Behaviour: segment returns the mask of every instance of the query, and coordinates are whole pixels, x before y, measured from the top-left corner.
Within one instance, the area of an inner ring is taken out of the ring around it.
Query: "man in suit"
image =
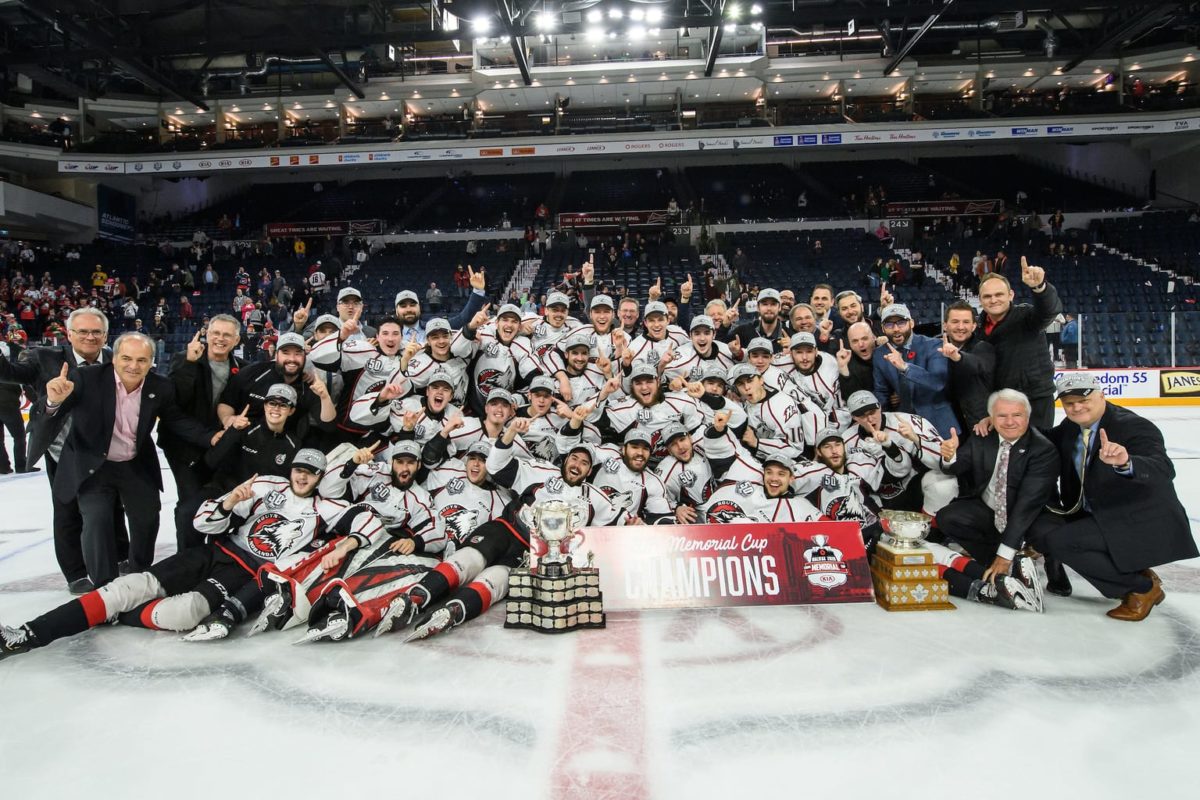
[[[990,343],[974,336],[977,326],[974,309],[966,301],[956,301],[945,308],[941,352],[949,361],[949,396],[956,416],[964,425],[963,433],[968,433],[982,420],[987,417],[987,400],[991,392],[995,358],[994,349]]]
[[[231,315],[219,314],[210,319],[207,329],[196,333],[184,352],[178,353],[172,359],[169,375],[175,390],[175,399],[180,408],[208,429],[217,429],[222,427],[217,415],[217,406],[224,389],[246,363],[231,354],[240,340],[241,324]],[[202,539],[192,534],[192,518],[204,485],[212,479],[212,472],[205,464],[206,448],[199,448],[187,443],[166,427],[159,430],[159,444],[165,455],[175,480],[178,500],[176,507],[176,532],[179,549],[202,543]],[[207,341],[200,341],[203,333]]]
[[[1105,596],[1122,602],[1106,614],[1122,621],[1142,621],[1166,595],[1152,567],[1199,555],[1187,517],[1173,486],[1175,472],[1158,428],[1134,412],[1107,402],[1102,386],[1088,372],[1062,375],[1057,384],[1057,396],[1062,402],[1066,418],[1047,433],[1057,450],[1060,465],[1059,504],[1046,509],[1035,526],[1037,546],[1046,556],[1070,566]]]
[[[13,457],[10,461],[5,445],[0,441],[0,475],[11,474],[14,470],[18,473],[35,472],[36,468],[30,469],[27,463],[24,419],[21,413],[21,399],[23,388],[20,384],[0,382],[0,440],[3,440],[3,430],[7,430],[13,439]],[[0,357],[12,361],[19,361],[24,349],[19,342],[24,332],[15,328],[8,341],[0,341]]]
[[[130,527],[130,572],[141,572],[153,563],[160,511],[161,472],[151,434],[156,420],[195,447],[212,445],[219,437],[181,411],[174,401],[174,388],[169,379],[151,372],[156,345],[148,336],[131,332],[116,339],[112,363],[72,370],[64,363],[58,376],[46,383],[46,394],[38,403],[46,422],[31,441],[31,449],[43,448],[57,434],[69,412],[72,422],[53,485],[53,493],[60,502],[77,495],[83,528],[82,541],[87,574],[98,588],[118,577],[118,558],[113,517],[118,497],[125,508]]]
[[[65,441],[71,426],[68,414],[59,418],[56,435],[49,438],[39,437],[39,430],[44,424],[43,405],[36,401],[44,397],[47,383],[59,374],[64,363],[70,369],[87,364],[111,363],[111,353],[106,346],[109,323],[106,315],[94,308],[85,307],[72,311],[67,321],[68,345],[29,348],[16,361],[0,356],[0,382],[30,385],[34,390],[30,408],[28,464],[35,464],[44,454],[48,479],[53,487]],[[81,543],[82,523],[77,498],[72,495],[61,500],[52,492],[53,533],[56,559],[72,594],[81,595],[95,589],[89,580]],[[119,549],[123,558],[128,542],[123,513],[118,507],[114,514]],[[33,444],[38,440],[43,441],[39,447]]]
[[[1047,282],[1043,268],[1028,265],[1024,255],[1021,260],[1022,282],[1032,290],[1034,304],[1013,305],[1014,294],[1007,278],[997,273],[988,273],[981,278],[979,294],[982,311],[978,335],[995,349],[994,388],[1010,388],[1023,392],[1031,400],[1033,426],[1042,429],[1051,428],[1054,418],[1054,370],[1044,329],[1062,312],[1062,304],[1054,286]]]
[[[904,304],[893,303],[881,311],[884,333],[889,341],[884,345],[875,349],[873,356],[874,392],[882,409],[912,413],[929,420],[943,437],[948,436],[952,428],[962,428],[961,423],[956,420],[946,390],[949,369],[947,359],[940,351],[940,340],[914,333],[912,316]],[[892,394],[899,397],[899,407],[893,407],[890,401]]]
[[[941,444],[942,470],[960,477],[960,495],[936,514],[938,532],[964,548],[971,558],[963,557],[939,545],[931,546],[944,570],[943,574],[953,595],[1005,607],[1041,612],[1043,606],[1041,581],[1031,558],[1018,553],[1046,502],[1052,497],[1059,466],[1054,446],[1029,423],[1029,399],[1014,390],[1000,390],[989,396],[988,409],[993,429],[987,436],[973,436],[960,444],[956,430]]]

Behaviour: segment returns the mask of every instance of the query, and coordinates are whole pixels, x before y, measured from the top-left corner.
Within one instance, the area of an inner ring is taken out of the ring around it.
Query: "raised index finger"
[[[310,296],[305,306],[305,310],[310,312],[313,301],[313,298]]]
[[[1029,267],[1026,256],[1022,255],[1021,258],[1021,266],[1023,271],[1028,269]]]

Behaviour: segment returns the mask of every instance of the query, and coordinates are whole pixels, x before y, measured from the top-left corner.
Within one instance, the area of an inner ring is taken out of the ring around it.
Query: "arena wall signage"
[[[351,235],[355,236],[382,235],[384,231],[383,220],[354,220],[350,221],[328,221],[271,223],[265,226],[267,237],[334,235],[338,236]]]
[[[885,211],[887,217],[922,217],[976,215],[986,215],[999,213],[1004,206],[1001,200],[947,200],[945,201],[927,201],[891,202],[886,204]]]
[[[1148,368],[1108,369],[1097,368],[1081,370],[1061,370],[1056,373],[1056,377],[1066,372],[1081,371],[1094,375],[1104,387],[1107,398],[1120,405],[1200,405],[1200,368]]]
[[[576,559],[591,553],[600,573],[606,611],[634,609],[873,602],[874,596],[870,571],[858,522],[814,522],[810,523],[733,523],[714,525],[585,528],[583,544],[576,550]]]
[[[134,241],[137,200],[133,195],[118,191],[101,183],[97,188],[97,233],[100,238],[121,242],[130,242]]]
[[[662,226],[667,224],[669,220],[668,212],[664,210],[651,210],[647,211],[586,212],[576,213],[561,213],[557,215],[559,229],[574,228],[603,227],[613,227],[622,225],[639,226]]]
[[[296,152],[264,154],[258,151],[201,156],[83,160],[72,154],[59,158],[59,172],[90,175],[111,174],[171,174],[253,169],[302,169],[311,167],[486,160],[501,158],[552,158],[706,151],[772,150],[778,153],[792,148],[831,147],[856,147],[942,141],[1059,139],[1074,137],[1100,138],[1150,134],[1166,134],[1200,130],[1200,117],[1177,118],[1158,114],[1138,115],[1134,121],[1122,118],[1096,119],[1068,118],[1054,124],[1014,124],[941,126],[933,123],[867,124],[841,126],[833,133],[814,126],[775,128],[763,135],[682,133],[668,138],[612,137],[593,140],[577,137],[551,143],[466,145],[430,148],[420,143],[396,143],[383,150],[361,151],[298,148]]]

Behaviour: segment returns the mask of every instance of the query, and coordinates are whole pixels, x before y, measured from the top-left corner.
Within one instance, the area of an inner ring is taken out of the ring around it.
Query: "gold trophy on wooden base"
[[[939,576],[933,554],[922,545],[930,530],[930,516],[920,512],[884,510],[880,514],[884,535],[880,538],[870,559],[876,601],[887,611],[911,611],[952,610],[956,607],[949,600],[948,583]]]

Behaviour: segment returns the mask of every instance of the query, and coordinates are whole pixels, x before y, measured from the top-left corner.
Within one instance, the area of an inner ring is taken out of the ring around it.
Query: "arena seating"
[[[609,172],[573,172],[568,180],[566,190],[558,207],[557,211],[600,211],[665,209],[674,193],[674,184],[668,169],[615,169]]]
[[[921,158],[918,164],[932,171],[953,175],[956,180],[974,188],[973,197],[1002,199],[1013,203],[1018,191],[1024,191],[1028,196],[1032,210],[1048,215],[1059,208],[1065,212],[1111,210],[1141,206],[1141,201],[1127,194],[1063,175],[1014,156],[983,156],[967,158]]]
[[[502,215],[506,214],[514,227],[522,227],[525,221],[533,219],[536,207],[548,199],[555,179],[554,172],[523,175],[464,175],[448,180],[442,179],[436,195],[408,220],[405,227],[410,230],[446,230],[495,228],[500,226]]]

